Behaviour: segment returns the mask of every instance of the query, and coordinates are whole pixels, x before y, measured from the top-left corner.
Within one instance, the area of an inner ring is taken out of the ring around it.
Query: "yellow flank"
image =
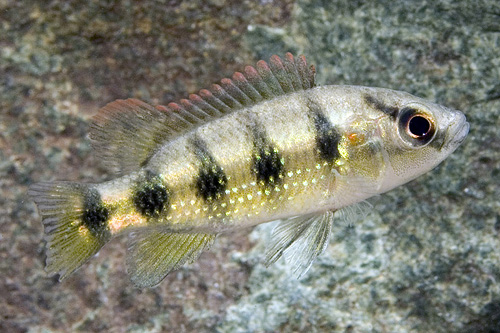
[[[210,152],[213,163],[218,165],[227,179],[219,196],[206,200],[200,195],[197,182],[202,164],[193,147],[192,136],[182,137],[165,147],[150,162],[150,168],[159,174],[159,179],[171,189],[168,206],[157,217],[149,218],[138,212],[133,203],[134,189],[129,185],[137,181],[133,173],[121,186],[105,184],[101,191],[104,203],[110,207],[111,215],[108,221],[110,231],[115,234],[128,230],[132,227],[156,227],[172,231],[201,230],[210,234],[257,224],[267,220],[303,214],[312,211],[331,209],[337,196],[340,203],[344,194],[338,192],[348,187],[349,178],[361,178],[376,186],[384,169],[384,162],[378,138],[369,135],[375,131],[374,125],[359,116],[346,126],[339,124],[338,155],[334,160],[324,160],[318,152],[314,127],[300,96],[294,100],[288,96],[288,104],[296,109],[286,110],[294,120],[293,124],[278,120],[282,115],[274,110],[277,106],[270,103],[256,112],[270,121],[263,124],[261,130],[266,133],[266,139],[273,149],[267,153],[279,156],[278,166],[266,166],[270,168],[280,168],[275,180],[271,175],[269,181],[259,180],[255,173],[254,166],[256,158],[265,159],[265,155],[259,157],[255,147],[255,135],[245,122],[248,118],[244,115],[234,114],[220,123],[207,124],[198,131],[198,138],[203,141]],[[293,135],[283,135],[293,126]]]
[[[175,181],[179,178],[177,172],[170,172],[169,163],[166,163],[161,177],[171,187],[172,195],[167,213],[154,219],[146,219],[133,207],[130,189],[125,189],[120,195],[115,192],[112,196],[103,195],[103,201],[113,212],[109,220],[109,228],[114,235],[133,227],[164,225],[165,229],[180,230],[194,228],[216,233],[220,231],[254,225],[273,216],[282,216],[292,214],[299,214],[310,209],[311,205],[325,200],[333,189],[335,174],[335,164],[319,160],[311,147],[312,139],[300,145],[303,151],[283,151],[280,162],[287,167],[272,184],[257,181],[251,171],[251,159],[245,159],[243,163],[237,160],[229,160],[224,166],[224,171],[228,176],[227,186],[221,199],[206,203],[197,193],[196,184],[197,170],[188,166],[196,163],[193,156],[186,154],[178,160],[184,159],[186,170],[194,170],[190,175],[187,171],[182,178],[184,182]],[[294,159],[298,155],[304,159]],[[252,153],[247,151],[247,156]]]

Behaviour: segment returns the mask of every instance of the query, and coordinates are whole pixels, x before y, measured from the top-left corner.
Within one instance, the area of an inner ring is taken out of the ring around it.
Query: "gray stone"
[[[34,3],[6,1],[0,3],[0,259],[0,331],[206,331],[237,332],[308,331],[399,332],[498,331],[500,307],[500,181],[500,10],[497,1],[322,1],[318,0],[242,1],[237,0],[128,2],[55,1]],[[305,54],[309,62],[316,64],[320,84],[358,84],[403,90],[466,112],[472,131],[461,147],[435,170],[404,186],[370,200],[374,208],[367,217],[351,226],[337,220],[329,247],[301,280],[294,279],[283,259],[266,269],[261,262],[273,224],[218,237],[215,245],[196,262],[169,275],[159,287],[148,290],[136,290],[126,277],[124,262],[125,239],[115,240],[62,284],[44,274],[45,247],[40,219],[25,192],[32,181],[65,180],[99,182],[113,177],[94,157],[86,137],[90,118],[103,105],[117,98],[134,97],[153,103],[164,103],[183,97],[255,61],[288,51]]]

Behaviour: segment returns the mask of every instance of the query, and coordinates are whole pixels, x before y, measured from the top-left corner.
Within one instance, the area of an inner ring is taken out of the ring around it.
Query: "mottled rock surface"
[[[0,7],[0,331],[19,332],[31,330],[140,332],[145,331],[211,331],[230,332],[261,331],[438,332],[494,332],[500,329],[500,7],[497,1],[366,1],[277,0],[247,1],[225,0],[195,1],[3,1]],[[337,221],[329,247],[300,281],[293,279],[284,260],[267,269],[260,263],[272,224],[219,237],[214,247],[197,261],[168,276],[158,288],[141,290],[132,287],[124,268],[125,239],[117,239],[100,251],[99,255],[61,284],[43,272],[45,256],[41,222],[35,207],[26,194],[28,185],[43,180],[102,181],[113,177],[92,153],[87,136],[89,120],[99,107],[117,98],[134,97],[153,103],[164,103],[183,97],[261,58],[288,51],[305,54],[317,68],[319,83],[356,84],[400,89],[464,111],[472,127],[468,138],[460,148],[438,168],[407,185],[371,200],[375,208],[365,219],[350,227]]]

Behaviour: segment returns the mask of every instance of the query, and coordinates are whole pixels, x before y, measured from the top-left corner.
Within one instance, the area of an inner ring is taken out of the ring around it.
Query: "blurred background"
[[[325,0],[91,1],[0,1],[0,332],[80,331],[149,332],[171,331],[264,332],[332,331],[347,332],[500,332],[500,5],[498,1],[389,1]],[[351,226],[337,221],[329,247],[301,280],[295,280],[283,259],[267,269],[261,263],[273,223],[219,237],[214,246],[197,261],[171,274],[155,289],[136,289],[129,280],[124,265],[126,238],[115,239],[94,258],[62,283],[44,273],[45,249],[42,226],[35,206],[25,193],[32,182],[56,180],[100,182],[114,177],[94,156],[87,136],[90,119],[102,106],[118,98],[135,97],[156,105],[180,99],[260,60],[285,53],[304,54],[316,67],[319,84],[355,84],[403,90],[464,112],[471,124],[470,134],[462,146],[437,169],[404,186],[369,201],[375,206],[366,218]]]

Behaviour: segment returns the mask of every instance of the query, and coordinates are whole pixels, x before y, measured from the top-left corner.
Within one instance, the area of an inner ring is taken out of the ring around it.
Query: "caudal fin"
[[[53,183],[38,183],[31,186],[28,193],[36,203],[43,222],[45,237],[47,244],[47,253],[46,270],[50,275],[59,274],[60,281],[77,269],[98,251],[110,238],[110,234],[107,223],[109,211],[102,203],[99,192],[90,185],[66,182],[55,182]]]

